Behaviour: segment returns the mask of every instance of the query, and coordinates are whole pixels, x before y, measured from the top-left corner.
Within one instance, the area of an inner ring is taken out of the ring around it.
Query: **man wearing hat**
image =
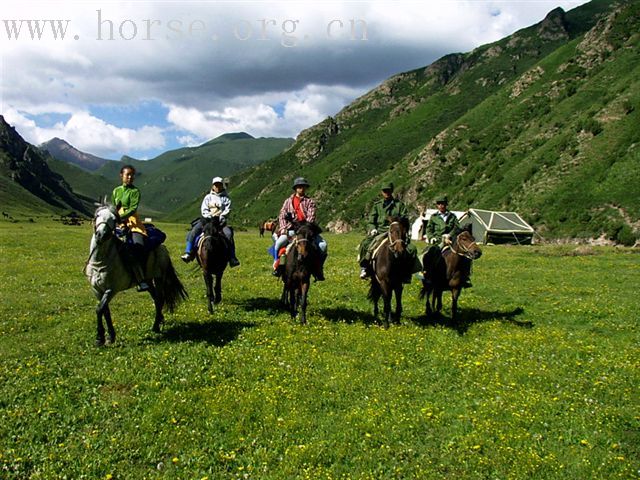
[[[451,243],[451,236],[456,235],[460,230],[460,225],[457,216],[452,212],[448,210],[448,197],[443,195],[436,198],[436,204],[438,211],[431,215],[428,221],[424,227],[424,232],[431,246],[427,250],[425,256],[424,274],[426,279],[429,279],[429,268],[433,265],[437,258],[441,256],[443,248]],[[466,289],[472,286],[469,279],[463,285]]]
[[[394,186],[392,182],[384,182],[381,186],[381,192],[382,198],[374,203],[368,217],[367,230],[368,235],[362,241],[360,245],[358,258],[361,269],[360,274],[361,279],[369,278],[371,257],[374,249],[385,236],[390,226],[389,217],[408,217],[407,208],[404,202],[393,196]],[[406,248],[408,253],[414,258],[414,263],[416,267],[415,271],[421,271],[420,263],[417,257],[417,250],[414,244],[409,243]],[[404,282],[409,283],[411,279],[410,276]]]
[[[203,232],[205,219],[210,219],[214,217],[219,217],[220,223],[223,227],[223,233],[229,241],[231,248],[231,257],[229,261],[229,267],[235,267],[241,264],[236,256],[233,234],[233,230],[227,224],[227,218],[231,210],[231,201],[225,189],[223,179],[218,176],[212,179],[212,184],[211,191],[204,198],[201,204],[201,218],[197,220],[188,234],[186,244],[185,253],[180,257],[183,261],[188,262],[192,261],[195,255],[193,243],[196,237]]]
[[[315,201],[306,195],[306,191],[310,186],[309,182],[303,177],[296,177],[292,186],[294,193],[285,200],[280,211],[278,221],[278,237],[275,243],[274,250],[274,269],[273,273],[276,277],[280,275],[278,251],[288,243],[288,233],[293,227],[293,222],[316,222],[316,206]],[[319,249],[321,256],[321,262],[315,275],[316,280],[320,281],[324,280],[323,269],[324,262],[327,256],[327,242],[318,234],[315,239],[315,245]]]
[[[449,237],[457,232],[460,228],[458,219],[455,214],[448,210],[448,201],[447,196],[439,196],[435,201],[438,211],[431,215],[424,229],[426,235],[430,244],[439,244],[441,249]]]

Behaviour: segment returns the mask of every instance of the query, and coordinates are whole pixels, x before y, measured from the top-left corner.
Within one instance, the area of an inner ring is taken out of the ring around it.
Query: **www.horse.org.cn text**
[[[263,42],[276,41],[283,47],[295,47],[316,39],[356,41],[369,41],[366,21],[358,18],[344,19],[335,18],[320,25],[304,25],[300,19],[289,18],[285,19],[263,18],[252,20],[243,19],[228,21],[224,23],[199,19],[146,19],[116,18],[103,13],[101,9],[96,10],[95,27],[91,40],[104,41],[154,41],[158,40],[179,41],[193,40],[215,42],[228,40],[242,42],[256,41]],[[1,19],[8,40],[80,40],[86,36],[72,33],[72,19]]]

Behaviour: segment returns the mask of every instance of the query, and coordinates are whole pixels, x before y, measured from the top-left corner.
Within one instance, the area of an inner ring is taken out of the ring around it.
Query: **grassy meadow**
[[[137,479],[298,478],[321,479],[451,478],[470,479],[591,479],[638,478],[640,466],[639,344],[637,287],[640,283],[640,256],[636,250],[563,246],[487,247],[474,267],[473,288],[460,296],[461,322],[453,326],[444,319],[425,322],[417,281],[406,288],[402,325],[385,330],[375,325],[355,260],[358,235],[327,235],[330,251],[325,282],[311,285],[308,326],[300,327],[279,306],[280,283],[269,275],[268,240],[251,231],[236,233],[241,266],[224,274],[224,300],[212,317],[207,313],[202,278],[193,266],[178,261],[186,228],[162,223],[175,266],[191,297],[166,322],[162,334],[152,334],[153,306],[149,296],[131,290],[117,295],[111,304],[118,340],[107,348],[95,348],[95,301],[82,271],[91,234],[90,226],[65,226],[43,218],[34,222],[0,223],[0,479]],[[449,313],[450,298],[445,297],[445,313]]]

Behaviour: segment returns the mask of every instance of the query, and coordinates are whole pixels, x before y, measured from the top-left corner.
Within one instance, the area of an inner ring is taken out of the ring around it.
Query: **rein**
[[[460,253],[453,245],[451,248],[452,251],[458,255],[473,261],[473,258],[470,252],[470,247],[474,245],[478,246],[477,245],[475,241],[471,242],[468,247],[466,246],[457,241],[456,242],[456,246],[462,248],[464,252]]]
[[[91,250],[87,259],[84,264],[83,271],[85,275],[89,278],[92,276],[88,275],[87,275],[86,271],[87,267],[88,266],[93,255],[99,246],[100,245],[96,242],[95,241],[95,245]],[[107,224],[108,226],[108,221],[102,221],[94,225],[94,231],[93,235],[95,236],[96,229],[103,224]],[[113,233],[113,229],[109,228],[110,232]]]
[[[396,243],[400,242],[405,245],[406,245],[407,241],[402,238],[399,238],[395,240],[392,240],[391,235],[391,226],[395,224],[395,225],[399,225],[399,222],[393,222],[389,225],[389,229],[387,233],[387,238],[389,242],[388,249],[392,250]]]

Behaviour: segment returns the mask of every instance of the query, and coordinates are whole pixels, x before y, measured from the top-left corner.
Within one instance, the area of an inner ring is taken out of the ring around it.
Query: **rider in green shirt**
[[[441,256],[443,247],[451,244],[451,237],[457,235],[460,230],[460,226],[459,221],[456,215],[448,209],[448,200],[447,196],[441,196],[436,199],[436,206],[438,211],[431,215],[427,223],[423,225],[423,231],[431,245],[426,251],[424,263],[424,273],[426,278],[429,278],[429,269],[437,257]],[[467,288],[472,286],[468,279],[463,286]]]

